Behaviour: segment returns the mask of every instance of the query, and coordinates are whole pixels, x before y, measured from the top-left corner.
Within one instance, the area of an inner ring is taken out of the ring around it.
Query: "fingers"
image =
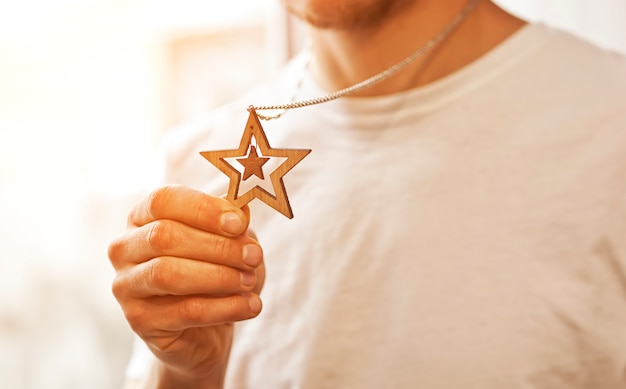
[[[160,332],[178,331],[190,328],[216,325],[249,319],[258,315],[262,308],[259,293],[265,277],[264,265],[251,272],[244,272],[228,267],[199,261],[169,257],[164,257],[148,261],[118,272],[113,284],[113,293],[120,303],[131,326],[140,336],[151,337]]]
[[[175,220],[204,231],[231,236],[238,236],[246,230],[248,225],[248,216],[245,210],[241,210],[225,199],[214,197],[185,186],[166,186],[156,190],[149,196],[136,205],[130,213],[128,221],[130,226],[141,226],[159,220],[166,219]]]
[[[109,256],[113,265],[117,269],[147,261],[154,258],[166,256],[194,259],[233,267],[243,270],[250,270],[258,266],[262,261],[263,254],[258,242],[247,236],[232,238],[214,234],[193,228],[178,222],[169,220],[159,220],[128,231],[109,246]]]
[[[156,190],[148,197],[135,206],[128,217],[129,231],[109,245],[109,257],[117,272],[113,285],[113,293],[120,303],[130,324],[138,334],[154,334],[160,331],[177,331],[189,328],[211,326],[243,320],[257,316],[261,309],[261,302],[258,295],[265,279],[262,250],[252,233],[248,231],[249,211],[247,207],[240,209],[223,199],[207,195],[199,191],[184,186],[168,186]]]
[[[240,271],[233,268],[200,261],[169,257],[161,257],[140,264],[118,274],[113,284],[113,294],[120,300],[131,298],[145,298],[155,296],[177,295],[178,296],[203,294],[218,297],[247,292],[254,290],[257,283],[257,275],[255,271]]]
[[[125,314],[127,319],[134,331],[141,335],[153,334],[158,331],[180,331],[195,327],[206,327],[249,319],[258,315],[262,308],[261,299],[255,293],[244,293],[225,297],[213,297],[201,295],[184,297],[174,296],[157,297],[149,300],[138,300],[137,303],[126,307]]]

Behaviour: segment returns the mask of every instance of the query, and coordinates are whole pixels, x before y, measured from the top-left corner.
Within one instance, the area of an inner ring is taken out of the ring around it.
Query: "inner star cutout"
[[[284,184],[283,177],[297,164],[310,153],[311,149],[277,149],[270,146],[255,110],[251,108],[249,117],[238,149],[230,150],[206,151],[199,153],[227,176],[230,180],[227,199],[237,206],[242,207],[256,198],[264,202],[285,216],[291,219],[293,215]],[[270,193],[258,185],[240,195],[239,190],[241,183],[254,175],[255,176],[264,179],[263,166],[272,157],[281,158],[285,161],[270,173],[270,178],[274,194]],[[243,177],[241,172],[227,161],[234,157],[244,168]],[[256,147],[260,149],[262,157],[258,156]],[[257,146],[251,144],[254,137]]]
[[[250,146],[250,150],[248,156],[245,158],[237,158],[237,160],[240,164],[244,166],[243,180],[245,181],[253,175],[254,175],[261,179],[264,179],[263,166],[270,158],[259,157],[256,150],[256,146]]]

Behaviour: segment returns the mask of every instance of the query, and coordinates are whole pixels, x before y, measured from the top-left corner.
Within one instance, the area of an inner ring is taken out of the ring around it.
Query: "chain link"
[[[315,105],[325,103],[345,96],[380,82],[390,77],[420,57],[447,38],[474,9],[477,4],[480,0],[470,0],[465,7],[449,25],[436,36],[427,42],[420,48],[398,63],[371,77],[358,83],[337,91],[329,93],[326,95],[310,99],[299,101],[295,101],[296,95],[301,86],[304,76],[301,78],[296,87],[296,91],[290,103],[278,105],[258,106],[249,105],[248,111],[273,110],[279,110],[283,111],[273,116],[257,114],[260,119],[267,120],[277,119],[283,115],[287,110]]]

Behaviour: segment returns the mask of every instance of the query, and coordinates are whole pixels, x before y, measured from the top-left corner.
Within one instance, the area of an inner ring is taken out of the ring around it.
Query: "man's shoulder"
[[[569,127],[576,124],[595,132],[604,127],[610,128],[615,127],[617,121],[626,121],[626,56],[597,46],[567,32],[540,25],[532,25],[527,27],[525,40],[518,42],[517,48],[521,50],[524,44],[534,47],[497,80],[498,88],[507,90],[518,103],[518,110],[529,120],[536,122],[549,122],[556,125],[560,123]],[[510,99],[505,99],[501,104],[509,104]]]
[[[546,67],[546,71],[552,73],[555,77],[569,80],[573,88],[577,87],[581,93],[587,92],[595,89],[605,92],[615,92],[622,95],[626,95],[626,55],[604,48],[600,47],[569,32],[554,29],[544,26],[535,26],[537,31],[536,39],[544,38],[546,42],[542,49],[537,54],[537,59]]]

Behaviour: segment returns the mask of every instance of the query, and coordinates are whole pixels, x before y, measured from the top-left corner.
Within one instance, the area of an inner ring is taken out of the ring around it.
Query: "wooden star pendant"
[[[230,178],[227,199],[240,208],[256,198],[264,202],[285,216],[291,219],[293,215],[283,181],[283,176],[312,151],[308,149],[277,149],[270,146],[255,110],[249,109],[250,114],[238,149],[232,150],[206,151],[199,153]],[[280,165],[271,172],[269,176],[274,193],[272,194],[260,186],[256,185],[240,196],[239,191],[242,182],[254,176],[264,180],[263,166],[274,157],[284,160]],[[245,168],[243,174],[227,160],[235,160]],[[253,137],[256,142],[256,147],[252,143]],[[257,146],[261,153],[260,157],[257,152]]]

